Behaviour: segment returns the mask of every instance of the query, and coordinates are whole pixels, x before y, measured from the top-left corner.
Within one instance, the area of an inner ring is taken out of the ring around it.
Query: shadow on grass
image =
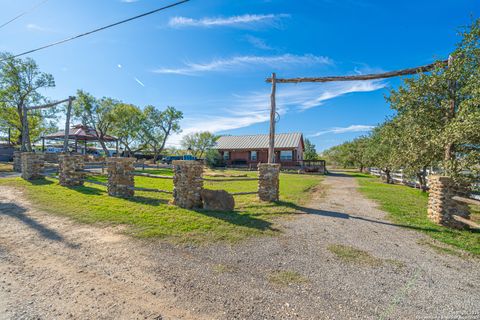
[[[82,186],[76,186],[72,187],[68,187],[68,189],[81,193],[87,195],[102,195],[106,193],[106,191],[94,187]]]
[[[41,186],[54,184],[54,182],[50,180],[44,179],[46,178],[42,178],[40,179],[30,180],[26,180],[32,185],[37,186]]]
[[[65,240],[61,235],[54,230],[48,228],[42,224],[33,219],[26,214],[27,210],[25,208],[14,203],[0,203],[0,215],[2,215],[17,219],[18,220],[37,232],[40,236],[48,240],[60,242],[65,242],[68,247],[74,248],[78,248],[78,245],[67,242]]]
[[[279,231],[278,229],[274,228],[270,222],[257,218],[252,217],[252,216],[247,214],[243,214],[239,211],[225,212],[221,212],[205,210],[194,210],[198,213],[206,216],[225,221],[225,222],[239,226],[255,229],[262,231],[270,230],[271,231]]]
[[[322,210],[300,206],[290,202],[278,201],[277,203],[293,209],[301,213],[306,214],[310,214],[339,219],[344,219],[361,220],[367,222],[373,223],[404,228],[432,232],[441,232],[437,229],[425,227],[420,227],[402,224],[391,223],[389,222],[367,218],[365,217],[351,215],[344,213],[339,212]]]
[[[158,205],[164,204],[164,205],[169,203],[170,202],[166,199],[162,199],[152,198],[141,196],[135,195],[135,196],[127,198],[122,198],[125,200],[136,203],[147,205],[160,206]]]

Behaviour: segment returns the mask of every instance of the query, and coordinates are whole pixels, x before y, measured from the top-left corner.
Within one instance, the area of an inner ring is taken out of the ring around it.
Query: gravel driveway
[[[76,224],[66,219],[31,210],[21,194],[10,188],[0,186],[0,319],[281,319],[435,319],[439,318],[480,319],[480,264],[478,259],[440,254],[420,242],[430,241],[421,233],[387,222],[384,213],[357,191],[355,178],[333,173],[318,188],[310,205],[297,208],[301,214],[294,218],[281,220],[281,236],[269,238],[256,238],[236,245],[190,246],[176,246],[159,241],[136,240],[120,234],[121,230]],[[332,251],[336,248],[355,248],[363,260],[346,260]]]

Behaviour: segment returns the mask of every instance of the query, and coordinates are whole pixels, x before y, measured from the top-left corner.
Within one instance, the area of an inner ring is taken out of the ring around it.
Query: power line
[[[0,25],[0,29],[11,23],[25,15],[33,11],[38,7],[42,5],[48,1],[49,0],[44,0],[40,2],[33,6],[29,9],[21,13],[10,20]]]
[[[121,21],[105,26],[83,33],[78,35],[61,40],[41,47],[34,49],[9,57],[0,60],[0,62],[7,60],[11,58],[14,58],[28,54],[38,51],[67,42],[89,35],[118,25],[150,15],[167,9],[190,1],[191,0],[183,0],[175,3],[141,14]]]

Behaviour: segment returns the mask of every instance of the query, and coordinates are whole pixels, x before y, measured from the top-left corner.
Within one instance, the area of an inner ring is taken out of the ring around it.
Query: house
[[[255,165],[258,163],[268,163],[268,158],[269,134],[262,134],[260,135],[226,136],[221,136],[218,140],[215,148],[219,151],[227,165]],[[275,163],[282,163],[282,167],[294,167],[303,165],[304,142],[302,133],[281,133],[275,135]]]

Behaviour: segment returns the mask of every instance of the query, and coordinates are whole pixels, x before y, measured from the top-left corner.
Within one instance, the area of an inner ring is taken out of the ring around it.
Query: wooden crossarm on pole
[[[360,75],[344,76],[336,76],[314,77],[283,78],[276,78],[275,81],[277,83],[294,83],[313,82],[319,83],[341,81],[348,81],[371,80],[382,79],[415,74],[421,72],[427,72],[433,69],[438,66],[445,66],[448,64],[448,60],[444,60],[422,66],[387,72],[383,73],[371,74]],[[271,83],[272,81],[272,77],[266,79],[266,82]]]

